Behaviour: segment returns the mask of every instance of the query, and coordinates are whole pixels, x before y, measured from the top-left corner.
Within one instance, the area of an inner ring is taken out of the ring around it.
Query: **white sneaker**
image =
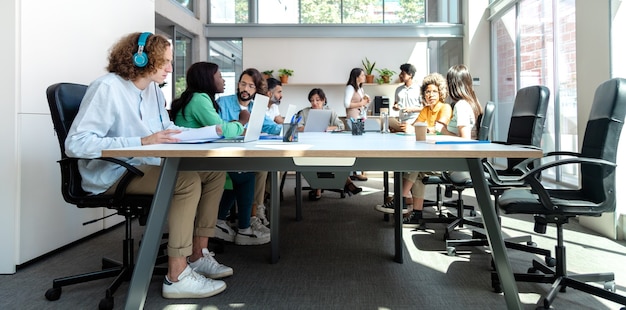
[[[194,269],[194,271],[198,273],[213,279],[218,279],[229,276],[233,275],[233,269],[217,262],[214,257],[214,253],[209,251],[207,248],[203,248],[202,251],[203,256],[194,262],[189,262],[189,266]]]
[[[251,226],[246,229],[239,229],[235,238],[235,244],[240,245],[256,245],[265,244],[270,242],[270,234],[258,230]]]
[[[234,242],[236,233],[235,232],[228,224],[226,221],[222,220],[218,220],[215,227],[215,236],[213,237],[229,242]]]
[[[257,217],[256,216],[252,216],[250,220],[250,225],[255,229],[264,233],[270,234],[270,229],[264,225],[263,225],[261,220]]]
[[[188,265],[185,270],[178,276],[178,282],[172,282],[165,276],[162,287],[162,296],[165,298],[204,298],[216,295],[222,292],[226,289],[226,282],[219,280],[215,280],[207,278],[197,273]]]
[[[269,220],[267,219],[266,212],[266,208],[263,204],[259,204],[261,205],[258,205],[256,211],[256,215],[261,222],[264,226],[269,226],[270,224]]]

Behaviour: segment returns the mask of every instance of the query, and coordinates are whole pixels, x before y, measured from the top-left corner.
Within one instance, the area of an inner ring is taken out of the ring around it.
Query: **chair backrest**
[[[60,164],[62,181],[61,190],[65,201],[81,207],[86,204],[84,198],[90,196],[81,188],[82,178],[80,174],[76,160],[69,160],[65,152],[65,141],[73,121],[77,114],[82,100],[87,89],[86,85],[67,83],[59,83],[51,85],[47,88],[46,93],[48,102],[55,131],[57,135],[62,159],[59,163]]]
[[[626,78],[614,78],[603,83],[597,87],[586,127],[581,149],[581,156],[602,159],[615,163],[620,136],[626,114]],[[581,164],[581,190],[584,196],[595,202],[604,202],[601,210],[595,210],[602,212],[610,212],[615,210],[615,169],[605,168],[600,168],[596,165]]]
[[[65,141],[73,121],[77,114],[82,100],[87,89],[86,85],[67,83],[60,83],[49,86],[47,89],[46,93],[49,106],[53,123],[58,139],[62,158],[66,158],[65,151]]]
[[[478,132],[478,140],[489,140],[489,136],[491,131],[491,127],[493,123],[495,112],[495,103],[489,100],[485,105],[483,113],[480,117],[479,121],[480,125]]]
[[[540,147],[541,139],[543,134],[550,93],[548,87],[537,85],[523,88],[517,91],[512,113],[506,143],[511,144],[526,145]],[[512,168],[524,159],[514,159],[512,158],[507,160],[507,172],[513,172]]]

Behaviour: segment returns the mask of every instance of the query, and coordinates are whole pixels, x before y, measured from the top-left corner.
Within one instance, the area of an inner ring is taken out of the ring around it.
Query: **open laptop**
[[[316,109],[310,109],[305,123],[304,132],[325,132],[328,127],[329,127],[330,121],[332,114],[332,110]]]
[[[223,143],[227,143],[250,142],[259,140],[265,116],[265,111],[269,101],[269,97],[259,94],[255,94],[254,102],[245,134],[241,136],[230,138],[219,139],[211,142]]]

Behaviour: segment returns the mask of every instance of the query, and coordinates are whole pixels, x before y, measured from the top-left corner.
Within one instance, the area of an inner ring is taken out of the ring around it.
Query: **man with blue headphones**
[[[171,122],[165,107],[165,99],[158,87],[172,71],[173,48],[166,37],[145,32],[126,35],[112,47],[109,57],[108,73],[90,84],[66,140],[66,152],[68,156],[87,159],[101,157],[101,150],[125,147],[178,142],[173,135],[189,129],[176,126]],[[225,172],[181,172],[178,175],[169,213],[169,237],[167,249],[168,259],[168,272],[163,282],[162,291],[163,298],[202,298],[212,296],[226,290],[225,282],[217,279],[232,275],[232,268],[219,264],[208,249],[208,238],[214,236],[218,210],[225,180]],[[83,181],[82,186],[84,190],[93,194],[112,192],[124,172],[117,165],[104,161],[93,161],[85,160],[78,164]],[[145,176],[133,178],[127,188],[129,194],[154,194],[160,173],[161,158],[136,157],[123,159],[143,172]],[[221,127],[214,126],[215,132],[221,136]]]

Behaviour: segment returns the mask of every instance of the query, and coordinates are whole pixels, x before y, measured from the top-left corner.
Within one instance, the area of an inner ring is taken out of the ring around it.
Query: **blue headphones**
[[[146,66],[148,63],[148,57],[147,53],[144,52],[144,48],[147,40],[152,33],[148,32],[144,32],[139,36],[138,43],[138,48],[137,52],[133,55],[133,59],[134,65],[141,68]]]

